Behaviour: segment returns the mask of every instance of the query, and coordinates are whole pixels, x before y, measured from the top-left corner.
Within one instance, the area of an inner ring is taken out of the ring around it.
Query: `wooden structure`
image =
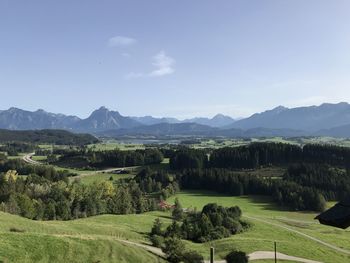
[[[346,199],[348,200],[344,200],[338,203],[329,209],[322,213],[316,217],[314,218],[317,219],[322,224],[331,226],[344,229],[348,228],[350,225],[350,198]]]

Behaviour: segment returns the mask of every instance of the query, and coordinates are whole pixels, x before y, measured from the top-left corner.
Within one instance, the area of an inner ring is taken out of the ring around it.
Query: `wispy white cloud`
[[[135,39],[130,37],[122,36],[114,36],[108,40],[108,46],[111,47],[123,47],[132,45],[136,43],[138,41]]]
[[[175,59],[174,59],[166,54],[165,51],[162,50],[154,56],[153,55],[152,61],[152,65],[156,68],[152,71],[148,73],[138,73],[132,72],[127,74],[126,77],[128,79],[144,77],[161,77],[167,75],[173,74],[175,71],[174,67],[175,63]]]
[[[152,76],[156,77],[158,76],[162,76],[174,73],[175,71],[173,67],[175,63],[175,61],[172,57],[165,55],[167,54],[163,51],[161,51],[153,57],[153,65],[156,69],[152,71],[149,75]]]

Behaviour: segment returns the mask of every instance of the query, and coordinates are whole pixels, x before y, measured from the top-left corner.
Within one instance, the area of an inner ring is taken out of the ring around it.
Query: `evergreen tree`
[[[184,214],[183,209],[178,198],[176,198],[175,201],[174,208],[172,212],[172,216],[175,220],[179,220],[178,221],[182,219]]]

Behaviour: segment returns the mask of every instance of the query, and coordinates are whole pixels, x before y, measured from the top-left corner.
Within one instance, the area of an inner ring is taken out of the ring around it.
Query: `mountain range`
[[[175,118],[165,118],[167,117],[159,118],[155,118],[151,116],[137,117],[133,117],[131,118],[145,125],[151,125],[163,123],[173,124],[184,123],[193,123],[210,126],[211,127],[224,127],[234,123],[235,121],[234,119],[228,116],[226,116],[222,114],[218,114],[211,118],[199,117],[188,119],[183,120],[179,120]]]
[[[250,129],[252,128],[261,127],[275,129],[295,129],[314,132],[324,129],[328,129],[349,124],[350,124],[350,104],[342,102],[344,103],[333,104],[325,103],[319,106],[301,107],[290,109],[282,106],[260,113],[256,113],[248,118],[237,121],[228,127],[232,128]]]
[[[281,106],[259,113],[254,114],[247,118],[236,120],[228,116],[218,114],[212,118],[197,117],[191,119],[179,120],[175,118],[156,118],[151,116],[137,117],[130,117],[121,115],[118,111],[111,111],[104,106],[92,112],[88,118],[83,119],[76,116],[69,116],[61,114],[50,113],[43,110],[32,111],[28,111],[16,108],[12,108],[0,111],[0,129],[21,130],[58,129],[70,130],[76,132],[85,132],[97,135],[117,137],[122,136],[138,136],[142,135],[157,136],[177,135],[186,136],[217,136],[240,137],[260,137],[283,136],[289,137],[298,136],[321,136],[350,137],[350,104],[344,102],[336,104],[325,103],[319,106],[288,108]]]

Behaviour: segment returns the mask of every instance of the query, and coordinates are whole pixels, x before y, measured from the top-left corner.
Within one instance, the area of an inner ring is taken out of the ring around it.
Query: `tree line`
[[[255,169],[262,166],[281,165],[286,165],[299,162],[316,163],[325,163],[331,165],[346,167],[350,164],[350,148],[337,146],[326,145],[308,144],[302,147],[296,145],[281,143],[252,143],[248,145],[235,147],[227,147],[210,151],[206,150],[189,149],[191,148],[177,150],[170,159],[170,168],[178,170],[192,168],[216,168],[239,169]]]
[[[8,156],[16,156],[20,153],[25,153],[32,152],[38,147],[35,145],[30,143],[14,142],[9,142],[0,146],[0,152],[6,152]]]
[[[68,167],[91,168],[116,167],[142,166],[145,165],[155,164],[159,163],[163,161],[163,155],[159,150],[155,149],[150,149],[130,151],[111,150],[105,151],[96,151],[88,150],[81,148],[82,149],[56,150],[60,152],[53,152],[61,155],[55,162],[56,164],[63,165]]]
[[[41,220],[67,220],[109,213],[110,214],[122,214],[139,213],[155,209],[157,205],[156,200],[148,198],[142,193],[137,184],[133,181],[124,185],[116,185],[109,181],[100,182],[89,185],[85,185],[77,181],[70,183],[63,181],[54,182],[33,174],[24,179],[20,177],[16,178],[12,176],[8,178],[4,175],[0,176],[0,210],[25,217],[30,219]]]
[[[183,171],[176,176],[181,189],[191,189],[210,190],[235,196],[248,195],[263,195],[272,196],[276,202],[293,210],[309,210],[320,211],[324,210],[326,202],[324,197],[315,186],[309,186],[311,187],[299,185],[295,182],[287,180],[276,179],[260,177],[255,175],[243,175],[227,169],[188,169]]]
[[[65,145],[85,145],[100,142],[97,138],[89,134],[78,134],[63,130],[46,129],[42,130],[30,130],[20,131],[0,129],[0,142],[20,142],[40,144],[45,144],[50,143],[48,144]]]
[[[322,193],[327,200],[340,200],[347,197],[350,192],[350,169],[342,169],[337,167],[333,167],[327,164],[299,163],[290,165],[286,173],[284,174],[283,179],[289,181],[295,182],[299,185],[315,188]]]
[[[68,181],[68,177],[73,177],[77,175],[76,173],[73,173],[67,170],[56,170],[53,166],[47,165],[32,165],[27,163],[20,159],[8,159],[4,156],[0,158],[0,173],[5,173],[10,170],[14,170],[22,175],[26,175],[35,174],[51,181],[58,181],[62,180],[64,181]]]
[[[39,220],[66,220],[103,214],[121,214],[140,213],[158,209],[159,205],[159,201],[175,193],[178,189],[177,183],[171,179],[169,175],[160,172],[142,171],[133,179],[123,181],[118,183],[111,181],[96,182],[89,185],[82,184],[79,180],[75,180],[71,183],[68,179],[69,173],[64,171],[58,171],[50,166],[34,166],[23,163],[21,160],[7,160],[4,156],[0,163],[0,198],[0,210],[32,219]],[[18,175],[18,170],[22,175],[27,174],[26,178]]]

